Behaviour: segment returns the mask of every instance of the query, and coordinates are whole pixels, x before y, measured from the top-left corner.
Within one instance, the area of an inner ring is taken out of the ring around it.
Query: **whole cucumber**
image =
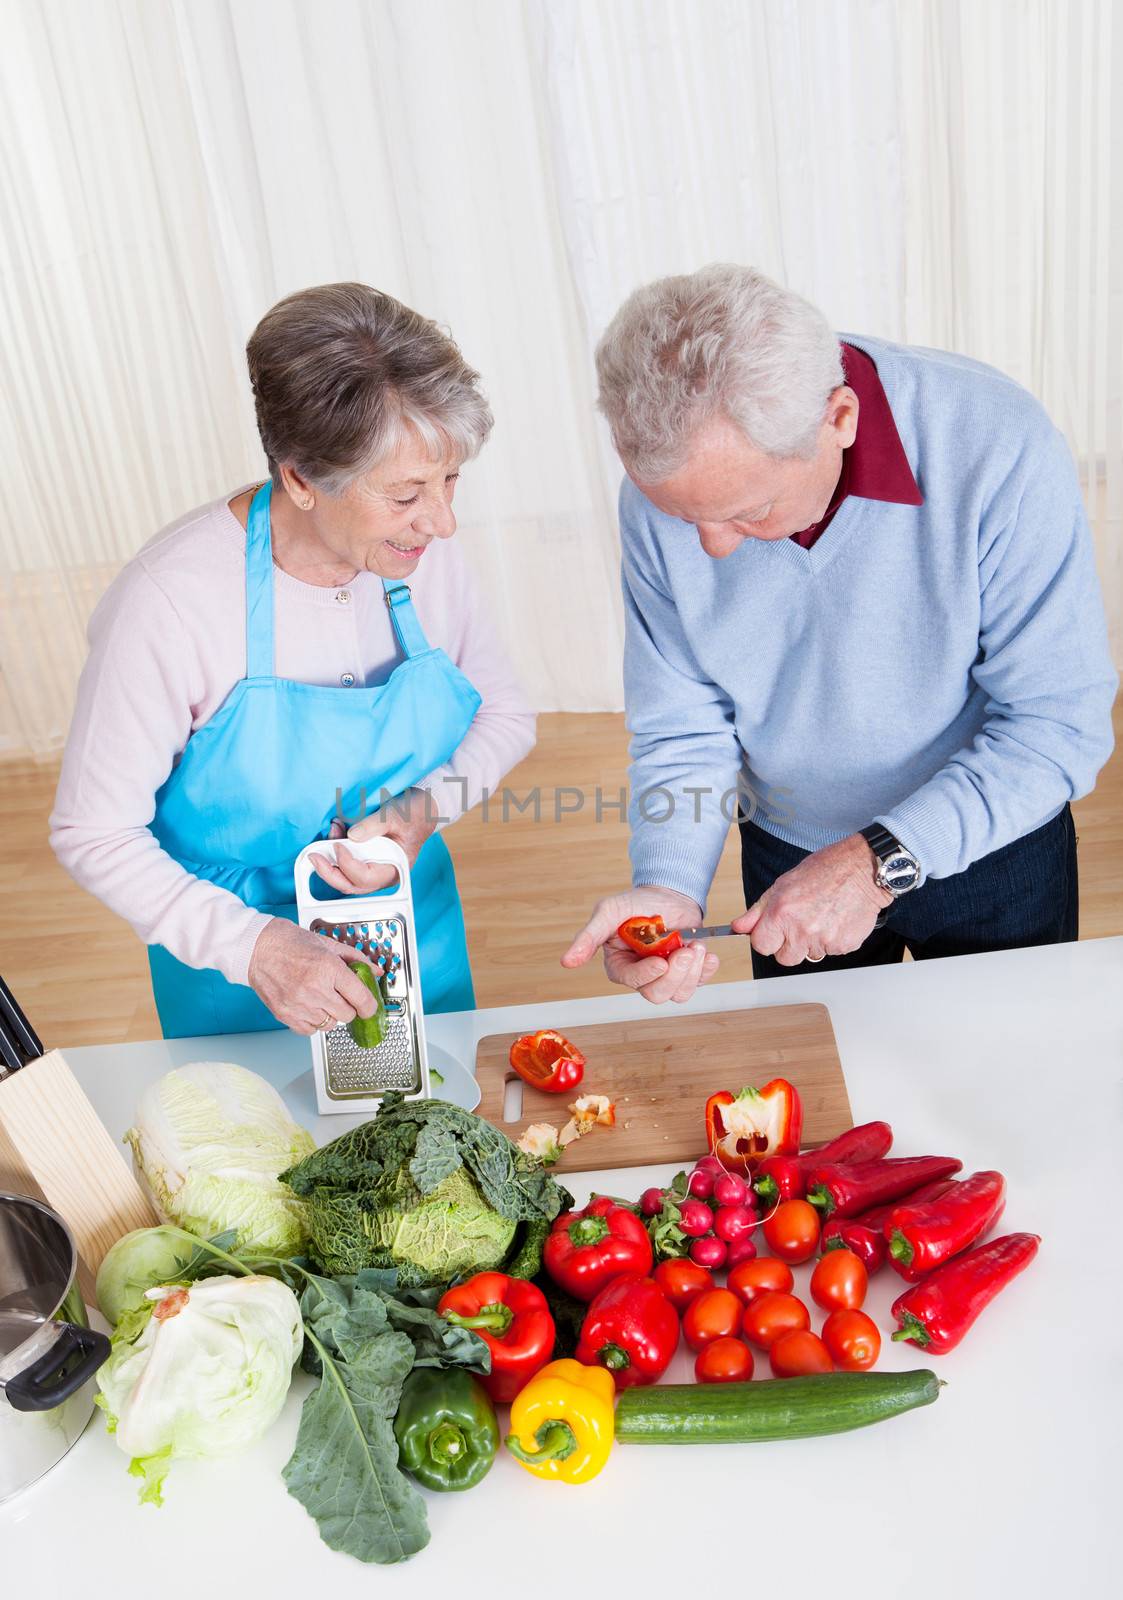
[[[355,1044],[364,1048],[376,1048],[386,1038],[387,1024],[385,1005],[380,976],[373,967],[365,963],[348,963],[349,967],[374,994],[377,1008],[371,1017],[365,1018],[356,1015],[348,1025],[348,1032]]]
[[[860,1428],[934,1402],[942,1385],[931,1370],[920,1369],[902,1373],[829,1373],[797,1378],[710,1385],[693,1384],[638,1387],[623,1391],[617,1402],[615,1432],[618,1441],[658,1444],[746,1443],[819,1436]]]

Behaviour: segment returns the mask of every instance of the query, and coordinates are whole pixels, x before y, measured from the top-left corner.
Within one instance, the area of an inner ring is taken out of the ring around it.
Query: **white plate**
[[[438,1071],[443,1079],[443,1083],[432,1082],[432,1098],[445,1100],[469,1111],[474,1110],[481,1100],[481,1090],[475,1077],[460,1061],[440,1046],[429,1043],[427,1049],[430,1072]]]

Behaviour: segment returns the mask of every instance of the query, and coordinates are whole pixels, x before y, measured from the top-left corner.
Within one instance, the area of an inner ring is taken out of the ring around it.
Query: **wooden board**
[[[586,1055],[587,1066],[580,1092],[606,1094],[616,1102],[617,1126],[611,1130],[599,1128],[566,1149],[558,1172],[692,1161],[706,1153],[704,1110],[708,1095],[725,1088],[734,1093],[747,1084],[760,1087],[776,1076],[788,1078],[800,1092],[804,1113],[803,1144],[822,1144],[854,1125],[828,1009],[822,1004],[759,1006],[739,1011],[684,1016],[665,1013],[642,1021],[599,1024],[568,1029],[569,1041]],[[507,1082],[521,1083],[509,1066],[509,1048],[517,1034],[487,1035],[478,1043],[476,1069],[482,1097],[477,1112],[517,1140],[528,1125],[539,1121],[564,1126],[573,1095],[554,1096],[522,1084],[522,1114],[508,1123],[503,1116]]]

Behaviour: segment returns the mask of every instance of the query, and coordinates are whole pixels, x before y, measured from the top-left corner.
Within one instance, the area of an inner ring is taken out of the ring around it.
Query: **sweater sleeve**
[[[681,892],[704,908],[732,818],[742,757],[731,699],[703,671],[694,657],[651,539],[641,495],[626,481],[620,495],[625,623],[624,678],[630,743],[630,851],[633,885],[655,884]]]
[[[458,549],[448,549],[448,594],[441,644],[455,665],[462,671],[480,695],[482,702],[465,736],[448,762],[434,771],[418,786],[430,791],[443,828],[480,803],[485,793],[493,794],[505,775],[535,747],[536,717],[519,686],[508,657],[481,602],[478,585]]]
[[[925,877],[945,878],[1040,826],[1067,802],[1088,793],[1113,747],[1111,709],[1118,681],[1110,654],[1090,532],[1071,455],[1062,434],[1043,418],[1040,433],[1025,442],[1025,470],[1002,486],[982,517],[979,542],[980,652],[972,676],[985,695],[986,722],[974,740],[923,785],[878,819],[917,856]]]
[[[245,984],[253,945],[270,918],[248,907],[232,893],[192,876],[164,851],[150,830],[157,792],[192,733],[192,708],[201,695],[202,675],[196,650],[169,597],[136,561],[121,573],[95,610],[89,626],[89,655],[82,673],[50,825],[50,841],[57,858],[76,881],[127,921],[146,944],[161,944],[188,966],[217,968],[229,981]]]

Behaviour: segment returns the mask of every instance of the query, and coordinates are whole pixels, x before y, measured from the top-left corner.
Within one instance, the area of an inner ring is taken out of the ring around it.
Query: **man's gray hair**
[[[711,417],[724,416],[742,431],[754,447],[775,458],[812,456],[830,393],[844,381],[839,340],[820,310],[750,267],[714,263],[688,275],[666,277],[637,289],[623,304],[599,342],[596,353],[600,407],[609,422],[614,443],[629,473],[643,482],[658,483],[677,471],[688,457],[691,438]]]
[[[434,459],[451,450],[461,462],[476,455],[488,437],[494,418],[478,386],[478,374],[465,362],[455,342],[437,325],[387,294],[359,283],[345,282],[312,287],[287,296],[267,312],[250,337],[246,350],[260,436],[275,484],[280,484],[280,466],[287,465],[333,496],[385,459],[411,430],[419,436]]]

